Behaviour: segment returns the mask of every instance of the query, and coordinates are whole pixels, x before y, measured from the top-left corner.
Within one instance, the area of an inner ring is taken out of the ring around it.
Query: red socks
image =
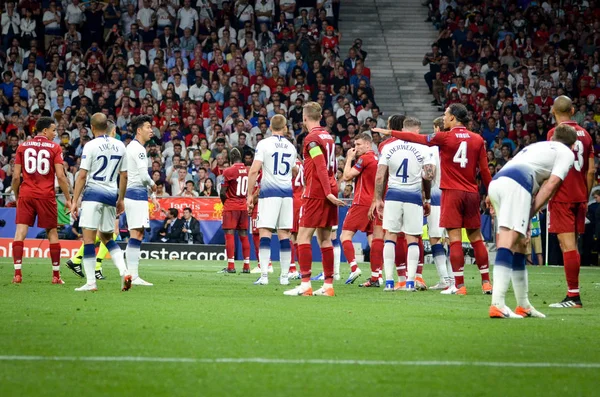
[[[324,277],[324,283],[331,284],[333,283],[334,263],[334,251],[333,247],[327,247],[321,248],[322,260],[323,269]]]
[[[346,241],[342,241],[342,245],[343,251],[347,261],[351,266],[351,272],[357,271],[356,270],[357,266],[355,260],[355,250],[353,244],[351,240],[344,240]]]
[[[312,261],[312,249],[311,244],[298,244],[298,260],[301,274],[302,282],[310,282]],[[333,256],[333,250],[332,253]]]
[[[376,273],[379,273],[383,265],[383,259],[384,239],[374,239],[372,240],[370,256],[372,277],[371,276],[372,281],[375,281],[379,278],[372,276]]]
[[[242,247],[242,250],[244,261],[243,269],[249,269],[250,267],[249,261],[250,255],[250,245],[249,240],[247,235],[243,236],[239,235]]]
[[[252,234],[252,238],[253,240],[255,253],[257,262],[259,262],[259,250],[260,238],[259,234]],[[260,263],[258,263],[258,267],[260,268]]]
[[[565,252],[563,254],[564,268],[568,289],[567,296],[572,297],[579,296],[579,283],[580,261],[580,256],[577,250]]]
[[[475,260],[481,274],[482,282],[490,282],[489,271],[489,266],[488,253],[483,240],[479,240],[472,243],[471,244],[474,250]]]
[[[459,288],[464,285],[464,274],[463,276],[464,268],[464,255],[462,247],[462,242],[458,241],[450,243],[450,261],[454,275],[456,288]]]
[[[55,243],[57,244],[50,244],[49,247],[53,273],[53,277],[57,277],[60,278],[60,265],[61,247],[60,243]]]
[[[24,242],[22,241],[13,241],[12,245],[13,255],[13,260],[15,272],[15,275],[21,275],[21,268],[22,264],[23,250]]]
[[[396,241],[395,250],[395,263],[398,277],[406,277],[406,272],[407,250],[407,243],[405,238],[403,234],[399,234]]]
[[[291,274],[291,272],[295,272],[297,271],[296,262],[298,257],[297,250],[298,245],[296,243],[292,243],[294,244],[291,244],[291,253],[292,255],[291,259],[291,263],[289,271]]]
[[[234,260],[235,256],[235,243],[234,238],[235,238],[233,234],[227,234],[226,232],[225,237],[225,241],[226,249],[228,264],[228,269],[235,269],[235,264]]]

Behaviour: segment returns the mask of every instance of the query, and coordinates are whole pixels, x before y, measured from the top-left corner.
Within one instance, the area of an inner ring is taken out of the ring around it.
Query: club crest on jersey
[[[313,148],[317,146],[317,143],[313,141],[314,142],[310,142],[308,146],[310,147],[308,148]]]

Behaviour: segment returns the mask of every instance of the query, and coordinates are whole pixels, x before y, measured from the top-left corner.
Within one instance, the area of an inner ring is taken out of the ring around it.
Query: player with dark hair
[[[567,125],[573,127],[577,135],[577,140],[574,145],[575,159],[574,165],[567,175],[559,189],[549,202],[548,206],[549,214],[549,232],[557,234],[561,250],[563,254],[564,270],[567,283],[567,295],[561,302],[549,305],[554,308],[582,308],[579,288],[580,258],[577,245],[578,235],[584,233],[588,199],[594,182],[596,168],[594,158],[594,145],[591,137],[587,131],[570,118],[574,115],[574,109],[571,99],[565,96],[560,96],[554,100],[552,110],[557,126],[548,132],[548,139],[551,140],[558,126]]]
[[[462,228],[466,228],[467,234],[475,253],[475,259],[482,278],[482,291],[486,294],[491,294],[492,288],[489,277],[488,253],[484,243],[480,228],[481,224],[479,209],[480,205],[477,177],[478,169],[485,188],[489,186],[491,175],[488,169],[485,142],[481,136],[468,130],[465,126],[469,121],[467,108],[461,104],[452,104],[446,109],[443,120],[446,131],[425,136],[411,133],[376,128],[372,130],[385,135],[391,135],[399,139],[439,147],[442,171],[440,185],[442,191],[440,225],[447,229],[450,241],[450,259],[455,279],[455,285],[441,292],[445,294],[467,295],[467,290],[464,284],[464,254],[462,248]]]
[[[223,216],[222,227],[225,233],[227,260],[227,267],[221,270],[222,273],[236,273],[235,264],[235,236],[234,234],[237,230],[242,246],[242,252],[244,260],[242,273],[250,273],[250,246],[248,236],[248,215],[246,202],[248,190],[248,168],[242,161],[242,155],[238,148],[233,148],[230,152],[230,158],[231,166],[223,171],[223,184],[220,191],[220,197],[223,204]]]
[[[40,117],[37,121],[35,127],[37,134],[34,138],[23,143],[17,148],[11,187],[14,193],[17,205],[15,238],[12,245],[13,251],[14,274],[13,283],[22,283],[22,271],[21,271],[24,243],[29,227],[33,226],[37,218],[38,226],[45,229],[48,237],[53,274],[52,284],[65,284],[60,276],[60,259],[61,249],[57,231],[58,217],[54,183],[56,177],[65,199],[65,209],[69,210],[71,206],[71,197],[69,193],[69,184],[65,173],[61,147],[52,141],[56,138],[56,123],[50,117]]]

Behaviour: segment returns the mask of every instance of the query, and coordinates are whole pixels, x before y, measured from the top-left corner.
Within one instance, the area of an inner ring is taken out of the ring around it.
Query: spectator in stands
[[[171,208],[167,211],[161,208],[161,210],[166,217],[161,228],[158,232],[156,236],[153,240],[153,242],[173,243],[177,243],[181,242],[182,236],[182,230],[184,226],[184,220],[178,218],[179,211],[175,208]]]
[[[200,230],[200,225],[198,220],[192,216],[192,211],[189,207],[184,209],[183,214],[183,224],[181,236],[180,243],[195,244],[204,244],[203,236]]]

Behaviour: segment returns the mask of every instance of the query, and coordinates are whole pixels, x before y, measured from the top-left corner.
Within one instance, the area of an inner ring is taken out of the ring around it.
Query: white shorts
[[[417,204],[388,200],[385,203],[383,214],[383,229],[393,233],[398,233],[403,232],[410,235],[422,235],[423,231],[423,207]]]
[[[429,237],[438,238],[442,238],[444,232],[444,228],[440,227],[439,223],[440,221],[441,210],[441,206],[431,206],[430,214],[427,218],[427,222],[428,232]]]
[[[258,203],[257,227],[260,228],[275,230],[276,229],[287,230],[291,230],[293,226],[293,197],[267,197],[265,198],[259,198]]]
[[[79,226],[86,229],[97,230],[104,233],[114,233],[115,227],[116,211],[116,207],[93,201],[83,201],[81,204],[81,213],[79,222]]]
[[[496,224],[501,227],[516,231],[523,235],[526,235],[530,220],[529,219],[532,201],[532,197],[530,193],[518,183],[512,179],[507,177],[500,177],[489,184],[488,194],[491,202],[494,208],[496,219]]]
[[[129,229],[146,229],[150,227],[149,220],[149,206],[147,201],[135,200],[125,198],[124,201],[125,211],[127,223]]]

